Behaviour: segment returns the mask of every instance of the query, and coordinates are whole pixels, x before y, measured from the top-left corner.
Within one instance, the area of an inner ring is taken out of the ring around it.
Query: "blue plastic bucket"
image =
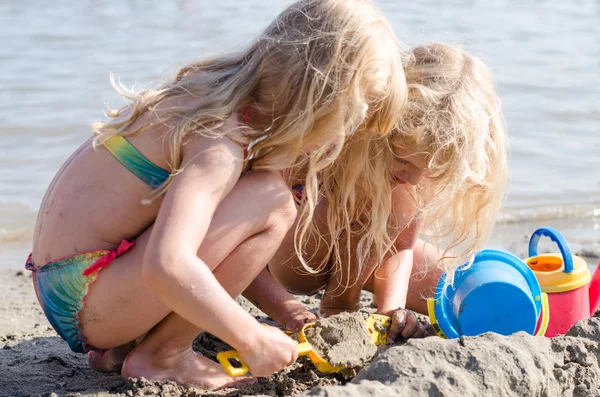
[[[450,338],[456,338],[462,335],[473,336],[488,332],[493,332],[504,335],[510,335],[516,332],[523,331],[534,335],[539,317],[543,313],[543,318],[537,335],[543,335],[548,322],[547,297],[542,293],[538,282],[533,272],[522,260],[511,254],[496,250],[483,250],[475,256],[473,264],[464,270],[458,269],[455,274],[453,286],[446,286],[445,274],[439,279],[434,298],[429,300],[429,312],[431,321],[438,334]]]

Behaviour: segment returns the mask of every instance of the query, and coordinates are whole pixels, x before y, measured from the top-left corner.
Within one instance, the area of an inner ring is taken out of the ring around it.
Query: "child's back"
[[[111,249],[121,240],[134,238],[154,222],[163,199],[161,196],[149,204],[143,204],[141,198],[147,196],[151,190],[149,186],[130,172],[124,172],[123,166],[104,147],[94,148],[91,137],[67,160],[55,177],[47,191],[41,205],[34,236],[33,263],[45,263],[77,253],[103,249]],[[151,162],[164,169],[169,168],[161,145],[157,145],[165,134],[165,126],[145,135],[129,137],[128,141],[133,145]]]

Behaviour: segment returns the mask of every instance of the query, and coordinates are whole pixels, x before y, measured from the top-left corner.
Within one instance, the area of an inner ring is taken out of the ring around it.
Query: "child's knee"
[[[257,194],[255,198],[260,204],[266,215],[266,227],[272,229],[282,229],[285,233],[295,222],[297,215],[297,210],[295,202],[289,188],[279,173],[267,171],[254,171],[244,176],[248,182],[252,183]]]
[[[272,193],[268,199],[269,213],[268,222],[268,226],[272,228],[274,227],[281,228],[284,233],[294,225],[298,212],[297,207],[292,194],[289,188],[279,174],[274,173],[270,173],[271,175],[267,176],[271,185]]]
[[[285,193],[289,196],[289,200],[283,200],[273,203],[273,210],[269,217],[268,224],[271,228],[276,227],[281,229],[284,235],[295,223],[298,213],[296,205],[289,190]]]

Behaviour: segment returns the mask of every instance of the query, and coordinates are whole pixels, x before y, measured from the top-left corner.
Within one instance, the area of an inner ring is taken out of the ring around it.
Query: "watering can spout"
[[[600,305],[600,262],[594,272],[594,273],[590,282],[589,291],[590,314],[592,317]]]

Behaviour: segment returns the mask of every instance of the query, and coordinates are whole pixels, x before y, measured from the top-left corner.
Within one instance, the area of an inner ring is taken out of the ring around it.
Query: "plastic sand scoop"
[[[334,366],[316,353],[311,345],[306,339],[305,330],[311,327],[314,327],[315,323],[309,323],[304,326],[299,334],[298,356],[308,356],[319,372],[326,373],[335,373],[347,367],[344,366]],[[370,334],[372,343],[378,346],[386,343],[387,332],[391,323],[391,318],[383,315],[371,314],[365,320],[369,334]],[[217,359],[223,367],[228,375],[233,377],[240,376],[247,374],[249,369],[246,364],[241,361],[237,351],[232,350],[223,352],[217,354]],[[234,367],[229,359],[234,359],[240,363],[242,367]]]

